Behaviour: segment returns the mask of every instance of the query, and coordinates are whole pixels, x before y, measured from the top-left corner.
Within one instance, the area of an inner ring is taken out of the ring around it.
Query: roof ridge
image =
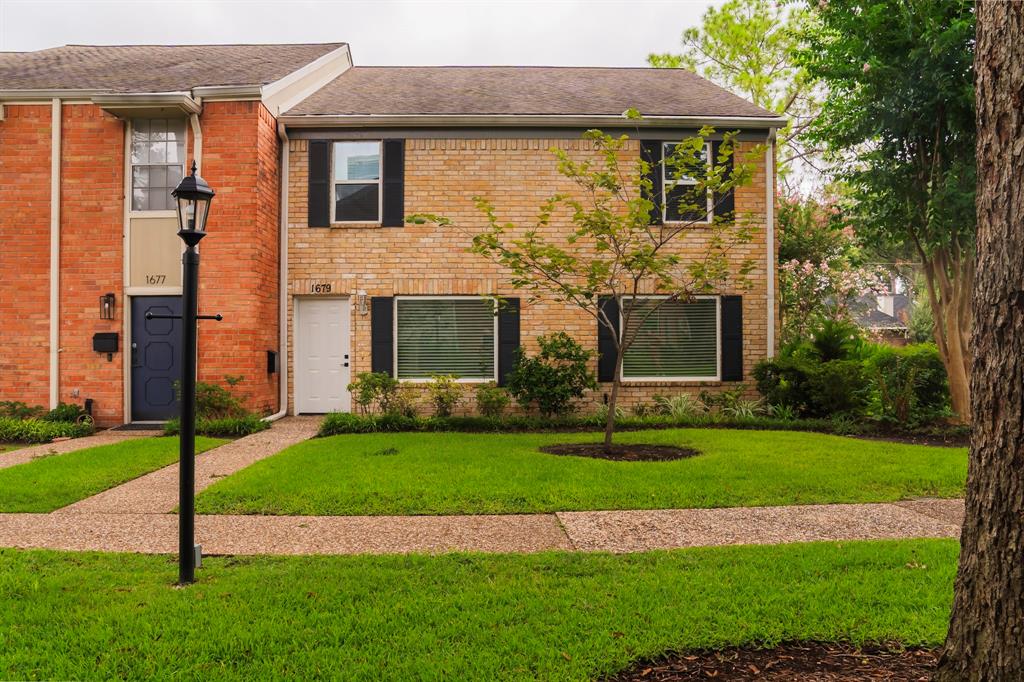
[[[62,47],[141,47],[152,48],[156,47],[169,48],[192,47],[270,47],[293,46],[313,46],[330,45],[343,46],[349,44],[345,42],[331,42],[304,42],[294,43],[290,42],[278,43],[210,43],[180,44],[140,43],[124,44],[81,44],[71,43],[41,50],[58,49]]]

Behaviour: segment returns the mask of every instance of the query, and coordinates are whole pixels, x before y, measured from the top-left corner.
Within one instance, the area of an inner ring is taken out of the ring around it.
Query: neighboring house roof
[[[278,80],[346,44],[344,43],[321,44],[235,45],[149,45],[103,46],[70,45],[32,52],[0,54],[0,90],[88,90],[112,93],[154,93],[187,91],[197,87],[222,86],[265,85]]]
[[[864,296],[858,300],[864,311],[856,317],[857,324],[867,329],[890,329],[903,330],[907,329],[907,321],[909,317],[911,304],[910,299],[906,294],[894,294],[893,303],[894,314],[890,315],[878,309],[878,297],[872,295]]]
[[[636,108],[643,116],[702,117],[748,117],[778,119],[777,115],[752,104],[691,72],[681,69],[542,67],[356,67],[350,69],[285,113],[289,118],[298,116],[447,115],[489,116],[509,115],[560,116],[566,115],[619,116],[629,108]]]

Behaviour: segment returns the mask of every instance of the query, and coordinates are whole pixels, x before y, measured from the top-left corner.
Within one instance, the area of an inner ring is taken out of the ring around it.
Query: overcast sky
[[[706,7],[720,0],[523,0],[517,1],[403,0],[264,1],[217,0],[0,0],[0,51],[28,51],[69,44],[349,42],[356,65],[520,64],[545,65],[643,66],[648,52],[676,51],[682,29],[697,24]]]

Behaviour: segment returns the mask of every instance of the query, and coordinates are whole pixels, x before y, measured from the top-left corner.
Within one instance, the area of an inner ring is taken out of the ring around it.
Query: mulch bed
[[[671,655],[661,659],[638,663],[611,678],[607,682],[666,682],[715,679],[730,680],[844,682],[880,681],[895,682],[929,681],[937,663],[940,649],[869,646],[859,647],[832,643],[798,642],[779,645],[771,649],[736,648]]]
[[[604,445],[600,443],[586,443],[543,446],[540,451],[549,454],[558,455],[579,456],[618,461],[669,461],[691,457],[701,454],[697,450],[690,448],[660,445],[628,444],[616,444],[611,446],[610,451],[606,451]]]

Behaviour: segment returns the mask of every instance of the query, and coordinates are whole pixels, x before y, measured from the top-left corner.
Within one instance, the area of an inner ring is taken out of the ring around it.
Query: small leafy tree
[[[498,219],[496,206],[484,197],[475,197],[476,205],[486,216],[488,229],[473,236],[471,251],[507,269],[513,286],[528,293],[531,300],[545,298],[580,308],[610,332],[616,355],[615,370],[609,399],[604,442],[610,448],[615,425],[614,415],[621,384],[621,359],[640,333],[643,322],[669,302],[690,300],[695,295],[720,292],[731,279],[736,288],[749,288],[754,261],[748,258],[735,263],[729,252],[752,239],[754,226],[748,218],[720,214],[723,195],[752,181],[755,164],[735,157],[736,133],[725,133],[714,159],[703,155],[714,129],[705,126],[698,134],[679,142],[665,160],[665,173],[673,179],[665,188],[665,196],[672,196],[679,216],[691,216],[678,221],[652,223],[651,215],[661,213],[661,188],[655,188],[649,177],[651,164],[632,149],[628,135],[614,137],[599,130],[588,130],[583,138],[592,142],[597,156],[578,161],[564,150],[553,148],[559,173],[575,186],[574,194],[555,194],[542,203],[535,223],[523,229]],[[642,306],[621,305],[622,324],[610,318],[599,298],[607,294],[625,302],[643,294],[663,295]],[[694,257],[683,256],[680,247],[698,228],[702,253]],[[572,228],[553,231],[552,218],[559,209],[567,211]],[[451,220],[442,216],[420,214],[409,217],[411,221],[453,225]],[[687,191],[675,192],[684,178],[696,181]],[[708,198],[713,196],[713,221],[707,222]],[[762,145],[752,150],[748,159],[764,153]],[[628,110],[627,119],[640,120],[639,112]]]
[[[433,375],[427,386],[428,393],[435,409],[435,414],[440,417],[449,417],[462,400],[463,396],[462,385],[457,382],[457,377],[450,375]]]

